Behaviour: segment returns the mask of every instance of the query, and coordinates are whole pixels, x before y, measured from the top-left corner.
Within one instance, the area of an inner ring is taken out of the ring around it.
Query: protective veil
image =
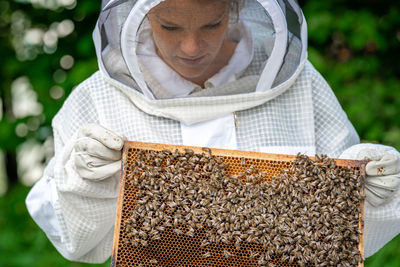
[[[121,82],[136,89],[121,88],[139,108],[149,114],[169,118],[190,124],[217,118],[235,111],[247,109],[262,104],[280,94],[289,88],[301,71],[306,61],[306,26],[303,15],[295,1],[243,1],[245,6],[241,10],[239,17],[252,36],[254,55],[252,62],[238,74],[235,84],[226,84],[219,88],[212,88],[212,90],[205,90],[200,94],[208,96],[223,94],[224,98],[194,98],[160,101],[155,101],[154,91],[159,90],[162,85],[156,84],[150,79],[144,79],[150,70],[142,69],[136,52],[140,43],[147,40],[141,40],[141,27],[145,28],[145,16],[150,9],[163,1],[112,1],[105,4],[94,34],[97,54],[100,67],[108,77]],[[232,40],[241,38],[240,33],[232,33]],[[242,91],[243,95],[233,94]],[[234,93],[228,96],[226,92]],[[116,2],[123,2],[116,6]]]
[[[157,0],[119,1],[103,0],[101,13],[93,35],[100,70],[77,87],[71,94],[53,120],[56,154],[47,167],[43,178],[35,185],[27,199],[27,206],[32,216],[60,252],[68,259],[89,262],[104,262],[111,254],[119,176],[117,175],[99,181],[79,177],[73,159],[76,152],[74,148],[80,129],[90,123],[99,124],[130,140],[173,144],[194,145],[274,153],[295,154],[299,152],[309,154],[322,153],[338,158],[345,150],[347,158],[356,158],[351,147],[359,143],[358,136],[328,85],[307,60],[306,22],[296,0],[245,0],[238,18],[232,10],[225,38],[237,45],[229,63],[201,86],[186,81],[160,60],[156,54],[147,15],[151,9],[164,1]],[[400,203],[398,192],[389,203],[379,209],[366,205],[365,237],[365,257],[371,255],[400,232],[400,214],[396,208]]]

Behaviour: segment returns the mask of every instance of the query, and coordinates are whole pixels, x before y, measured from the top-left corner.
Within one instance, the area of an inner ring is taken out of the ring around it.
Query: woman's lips
[[[205,56],[200,56],[202,57],[192,58],[194,59],[188,58],[178,57],[178,59],[182,62],[187,65],[195,65],[200,63],[201,61]]]

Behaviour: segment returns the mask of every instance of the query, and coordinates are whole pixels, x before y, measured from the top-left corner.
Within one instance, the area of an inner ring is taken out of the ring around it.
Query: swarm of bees
[[[229,174],[229,165],[220,157],[212,155],[208,148],[204,148],[203,153],[197,154],[188,148],[184,152],[165,150],[161,151],[139,150],[134,164],[129,167],[129,175],[124,187],[136,189],[135,206],[130,212],[130,216],[122,222],[122,228],[125,233],[124,243],[129,246],[146,248],[151,243],[161,239],[163,232],[170,231],[177,236],[195,238],[200,232],[204,233],[199,249],[201,258],[205,260],[216,256],[228,259],[235,257],[236,252],[242,250],[248,244],[254,244],[259,249],[246,252],[250,261],[254,261],[260,266],[271,266],[280,261],[283,265],[314,266],[357,266],[363,259],[358,247],[362,233],[359,228],[360,216],[360,205],[365,197],[362,193],[363,182],[359,170],[348,167],[338,167],[334,160],[320,154],[313,160],[304,155],[298,154],[291,167],[269,181],[265,179],[266,175],[251,164],[248,168],[245,158],[239,160],[244,170],[236,175]],[[220,255],[214,255],[215,251],[207,248],[217,244],[223,245]],[[158,261],[153,258],[150,263],[157,265]]]

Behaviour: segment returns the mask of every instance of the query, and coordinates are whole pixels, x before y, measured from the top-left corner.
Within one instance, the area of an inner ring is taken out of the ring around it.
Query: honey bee
[[[207,147],[202,147],[202,150],[208,153],[209,153],[210,156],[211,154],[211,149]]]
[[[194,231],[190,230],[185,233],[187,236],[194,237]]]
[[[207,252],[203,254],[202,257],[203,258],[207,258],[211,257],[211,253],[209,252]]]
[[[155,259],[151,259],[150,262],[152,264],[158,264],[158,261]]]
[[[148,246],[148,242],[147,241],[142,239],[141,241],[140,239],[140,242],[143,247],[147,247]]]
[[[267,265],[267,263],[264,258],[265,257],[260,256],[258,260],[258,264],[261,266],[264,266],[266,263]]]
[[[174,232],[179,235],[183,235],[184,234],[182,230],[178,228],[174,229]]]
[[[228,258],[232,255],[229,251],[225,250],[223,252],[223,256],[227,258]]]
[[[259,254],[260,253],[256,252],[250,251],[250,259],[252,259],[256,258]]]

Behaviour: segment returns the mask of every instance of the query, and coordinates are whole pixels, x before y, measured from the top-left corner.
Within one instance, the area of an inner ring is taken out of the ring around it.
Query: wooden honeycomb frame
[[[135,247],[127,245],[123,243],[124,235],[122,228],[121,222],[129,216],[128,212],[134,207],[136,190],[134,187],[126,188],[125,184],[129,171],[129,167],[135,160],[137,151],[142,150],[148,150],[161,151],[165,149],[172,151],[176,149],[180,152],[184,152],[188,148],[193,150],[195,154],[201,154],[205,152],[199,147],[194,147],[148,143],[126,141],[123,149],[122,170],[119,192],[112,255],[111,266],[183,266],[188,264],[192,266],[258,266],[257,260],[249,259],[249,251],[262,251],[257,245],[247,244],[237,253],[235,253],[235,257],[229,259],[215,256],[205,259],[200,256],[205,252],[200,247],[200,241],[205,237],[205,231],[198,231],[194,237],[182,236],[178,236],[171,231],[164,231],[160,240],[150,242],[148,247]],[[269,181],[272,177],[280,175],[281,169],[288,169],[295,157],[291,155],[275,154],[219,149],[211,149],[212,155],[221,157],[230,164],[228,170],[230,174],[237,175],[243,168],[240,162],[244,157],[248,168],[251,164],[267,175],[265,179]],[[355,169],[359,169],[362,176],[365,176],[365,161],[357,161],[351,160],[335,159],[337,166],[349,166]],[[231,248],[231,245],[220,244],[211,244],[211,248],[215,253],[215,255],[222,255],[222,250]],[[361,203],[361,213],[359,227],[363,233],[364,228],[361,222],[364,220],[364,202]],[[358,248],[363,258],[364,256],[364,241],[362,232]],[[151,264],[150,261],[155,258],[159,258],[159,262],[164,262],[165,265],[160,264]],[[275,260],[277,266],[299,266],[281,263],[279,260]],[[357,266],[363,266],[362,262]]]

